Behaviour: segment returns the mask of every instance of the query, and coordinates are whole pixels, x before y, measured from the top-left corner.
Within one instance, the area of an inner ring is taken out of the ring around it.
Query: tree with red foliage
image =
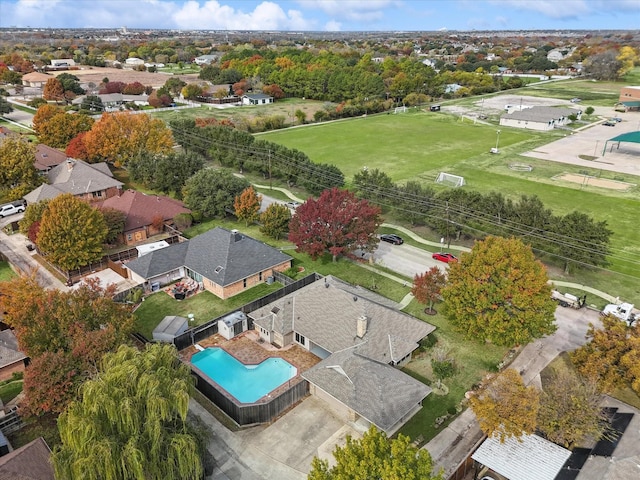
[[[144,93],[145,91],[145,86],[141,83],[136,81],[132,83],[126,84],[122,91],[123,94],[132,95],[140,95]]]
[[[65,154],[69,157],[86,161],[90,160],[89,159],[89,154],[84,141],[87,132],[81,132],[72,139],[67,146],[65,150]]]
[[[103,85],[99,92],[101,94],[118,93],[122,93],[127,84],[123,82],[117,81],[109,81]]]
[[[243,79],[238,82],[234,83],[232,87],[233,90],[235,95],[240,96],[244,95],[244,94],[247,90],[248,86],[247,81]]]
[[[446,281],[446,275],[437,267],[435,266],[424,273],[415,275],[414,282],[411,292],[417,301],[422,304],[429,304],[428,308],[424,310],[427,313],[434,314],[433,303],[439,298],[440,292]]]
[[[60,413],[76,395],[78,385],[95,373],[102,355],[113,350],[126,341],[133,328],[133,317],[128,307],[114,302],[115,285],[111,285],[105,289],[101,288],[98,280],[88,281],[73,291],[46,290],[37,283],[34,274],[0,283],[0,309],[5,312],[4,321],[14,329],[20,347],[32,360],[25,372],[25,392],[27,397],[24,412],[37,416],[49,412]]]
[[[308,253],[314,260],[326,252],[330,252],[335,262],[338,255],[352,256],[354,251],[358,249],[364,252],[371,252],[379,242],[375,232],[381,223],[380,209],[367,201],[359,199],[350,191],[333,188],[322,192],[317,200],[311,198],[298,208],[289,225],[289,240],[295,244],[298,251]]]
[[[280,87],[276,84],[271,84],[273,85],[267,85],[262,88],[262,92],[267,95],[274,97],[274,99],[280,99],[284,98],[284,93]]]

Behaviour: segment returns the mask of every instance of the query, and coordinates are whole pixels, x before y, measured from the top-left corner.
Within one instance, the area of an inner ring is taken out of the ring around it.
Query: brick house
[[[126,215],[124,230],[119,241],[128,245],[136,244],[147,239],[152,236],[163,232],[164,225],[173,226],[173,219],[179,214],[192,212],[180,201],[164,196],[147,195],[133,190],[128,190],[118,195],[113,196],[97,204],[97,207],[117,209]]]
[[[422,407],[422,402],[431,392],[431,388],[407,375],[397,368],[403,366],[411,359],[413,351],[419,347],[419,342],[435,330],[434,326],[401,312],[395,302],[360,287],[351,285],[332,276],[328,276],[247,314],[253,321],[254,327],[262,339],[281,348],[295,343],[323,360],[301,375],[310,383],[310,393],[324,401],[337,416],[347,421],[361,420],[378,428],[390,435],[394,433]]]
[[[17,339],[11,329],[0,331],[0,382],[9,379],[14,374],[12,373],[24,372],[27,360],[27,356],[19,350]]]
[[[640,86],[628,86],[622,88],[620,93],[619,102],[628,110],[633,110],[637,111],[640,110]]]
[[[89,164],[81,160],[68,158],[66,161],[48,171],[46,176],[48,183],[40,186],[23,197],[29,203],[36,203],[43,200],[52,199],[67,192],[81,199],[91,202],[107,199],[120,193],[122,189],[123,183],[115,179],[106,163]]]
[[[187,241],[154,251],[124,264],[129,278],[151,290],[152,284],[165,285],[186,277],[198,282],[201,288],[210,292],[222,299],[226,299],[267,280],[275,271],[282,272],[291,267],[292,258],[276,249],[237,231],[217,227]]]

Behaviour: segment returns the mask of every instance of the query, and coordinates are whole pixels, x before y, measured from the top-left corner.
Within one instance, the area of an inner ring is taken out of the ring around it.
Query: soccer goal
[[[406,113],[408,110],[409,109],[405,106],[401,106],[403,107],[395,107],[394,112],[394,114],[402,113]]]
[[[444,184],[445,185],[455,187],[460,187],[466,184],[464,177],[456,175],[440,172],[436,180],[436,183]]]

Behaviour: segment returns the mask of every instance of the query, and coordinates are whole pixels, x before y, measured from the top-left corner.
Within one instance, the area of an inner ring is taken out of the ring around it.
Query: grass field
[[[13,278],[17,276],[13,270],[12,270],[7,262],[2,261],[1,263],[0,261],[0,282],[5,281],[11,280]]]
[[[467,182],[466,188],[484,192],[499,190],[508,197],[517,198],[521,195],[537,195],[557,216],[577,210],[586,212],[598,221],[606,220],[613,233],[610,271],[580,271],[568,277],[554,270],[555,278],[592,286],[635,303],[640,303],[640,284],[637,280],[640,263],[640,243],[637,238],[637,213],[640,209],[640,187],[623,192],[599,188],[582,189],[580,184],[553,180],[554,176],[563,173],[584,173],[640,184],[640,178],[632,176],[523,157],[519,154],[550,142],[562,135],[556,132],[534,132],[502,128],[499,141],[500,155],[492,155],[487,151],[495,145],[497,127],[463,122],[450,115],[414,112],[408,114],[372,116],[262,134],[260,137],[305,152],[314,162],[335,164],[344,172],[349,184],[353,175],[365,166],[370,169],[379,168],[400,184],[409,180],[418,180],[435,188],[447,188],[433,184],[437,174],[441,171],[464,176]],[[509,164],[517,162],[526,163],[535,167],[531,172],[518,172],[510,169]]]

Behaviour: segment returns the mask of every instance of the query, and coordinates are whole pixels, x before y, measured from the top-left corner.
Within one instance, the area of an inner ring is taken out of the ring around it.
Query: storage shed
[[[218,331],[222,336],[228,340],[247,330],[247,316],[241,310],[230,314],[224,317],[218,321]]]
[[[179,316],[166,316],[153,331],[153,340],[163,342],[172,343],[175,337],[185,332],[188,328],[188,321],[186,318]]]

